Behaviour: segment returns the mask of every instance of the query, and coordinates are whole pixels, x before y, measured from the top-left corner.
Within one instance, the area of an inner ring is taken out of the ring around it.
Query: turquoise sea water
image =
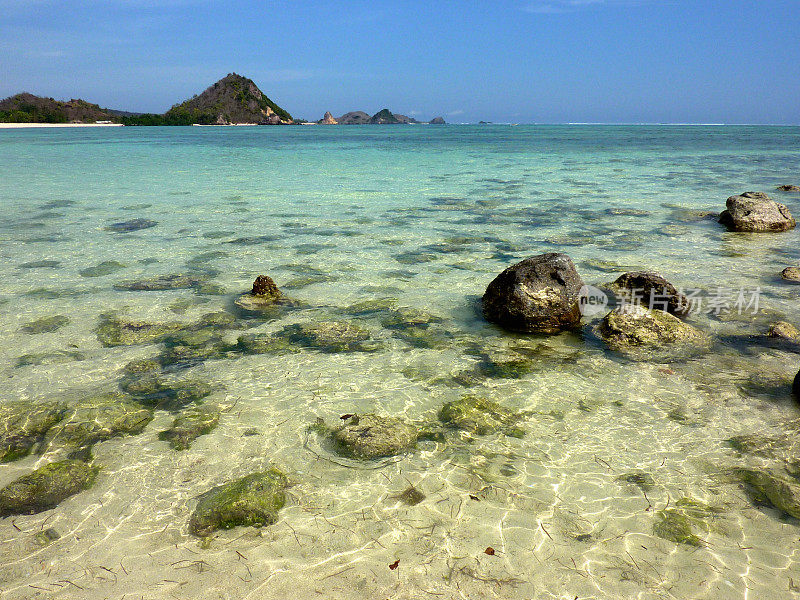
[[[162,342],[105,347],[96,332],[103,319],[192,324],[211,312],[226,311],[237,319],[213,338],[229,352],[165,365],[163,378],[211,385],[205,404],[221,408],[219,426],[179,452],[157,437],[188,406],[159,406],[143,432],[96,443],[92,461],[102,469],[94,486],[45,512],[0,521],[0,598],[258,598],[311,597],[350,598],[785,598],[800,594],[800,521],[754,499],[729,473],[733,468],[782,468],[780,453],[739,453],[725,440],[748,433],[792,443],[798,435],[800,413],[789,392],[800,358],[791,348],[770,346],[762,337],[773,321],[800,323],[797,289],[779,279],[782,268],[800,263],[799,231],[763,235],[730,233],[704,213],[722,211],[728,195],[761,189],[800,215],[800,195],[774,191],[778,184],[800,184],[800,127],[569,126],[286,127],[0,130],[0,403],[80,402],[118,389],[131,360],[165,356]],[[598,318],[586,319],[583,331],[546,338],[510,335],[482,321],[476,302],[497,272],[525,257],[554,251],[569,253],[587,284],[603,284],[632,269],[656,270],[676,285],[710,296],[719,288],[760,293],[757,314],[697,314],[688,320],[714,337],[712,351],[685,362],[633,362],[609,352],[591,331]],[[524,436],[447,434],[395,459],[371,463],[339,458],[319,435],[306,429],[319,418],[336,425],[341,414],[374,412],[415,422],[436,421],[438,409],[465,394],[481,395],[523,415]],[[292,482],[278,523],[262,529],[238,528],[216,534],[208,545],[189,535],[187,524],[199,493],[275,463]],[[370,333],[369,352],[325,352],[302,344],[254,355],[236,346],[238,337],[345,319]],[[260,316],[238,312],[232,301],[264,273],[300,305]],[[679,544],[655,535],[660,518],[690,501],[704,503],[686,518],[700,545]],[[122,291],[118,284],[174,273],[203,280],[190,289]],[[427,326],[388,322],[391,310],[369,312],[352,305],[372,300],[429,313]],[[0,487],[60,456],[56,449],[0,465]],[[115,233],[109,224],[147,218],[154,227]],[[61,315],[52,332],[31,333],[32,321]],[[396,497],[411,484],[426,495],[411,507]],[[35,535],[49,527],[61,537],[45,544]],[[523,366],[504,371],[509,355]],[[114,268],[90,270],[115,260]]]

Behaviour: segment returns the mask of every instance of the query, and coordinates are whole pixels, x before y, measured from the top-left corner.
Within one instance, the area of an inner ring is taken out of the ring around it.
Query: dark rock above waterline
[[[782,271],[781,275],[782,279],[787,281],[796,282],[800,283],[800,267],[787,267]]]
[[[720,214],[719,222],[723,224],[733,231],[748,232],[780,232],[794,228],[797,223],[786,206],[776,202],[763,192],[746,192],[742,194],[729,197],[726,204],[727,209]]]
[[[777,191],[790,192],[800,192],[800,186],[787,184],[788,185],[781,185],[776,188]]]
[[[568,255],[555,253],[548,253],[528,258],[508,268],[497,276],[488,286],[482,300],[482,311],[487,320],[511,331],[551,334],[576,328],[580,324],[581,314],[579,304],[580,289],[585,285]]]
[[[668,281],[657,273],[641,271],[636,271],[623,274],[611,284],[612,290],[625,295],[625,302],[639,304],[649,308],[662,310],[678,316],[684,316],[690,311],[691,307],[689,300]]]

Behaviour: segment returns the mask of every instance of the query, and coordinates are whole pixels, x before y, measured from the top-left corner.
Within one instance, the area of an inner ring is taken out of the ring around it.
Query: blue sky
[[[253,79],[268,96],[296,116],[318,120],[326,109],[337,115],[353,109],[374,113],[384,107],[423,119],[442,114],[448,121],[575,122],[703,122],[800,123],[800,0],[694,0],[532,0],[392,2],[377,0],[366,2],[217,2],[210,0],[115,0],[95,1],[0,0],[0,97],[24,90],[61,99],[80,97],[117,109],[162,112],[234,70]]]

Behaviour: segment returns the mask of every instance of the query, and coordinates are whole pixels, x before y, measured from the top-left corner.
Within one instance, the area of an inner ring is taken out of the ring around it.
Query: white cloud
[[[600,6],[625,6],[638,5],[660,1],[658,0],[534,0],[521,9],[525,12],[536,14],[558,14],[577,11],[581,9]]]

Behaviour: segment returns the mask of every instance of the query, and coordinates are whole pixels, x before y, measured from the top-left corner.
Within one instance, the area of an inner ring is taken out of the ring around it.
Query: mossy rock
[[[211,328],[221,330],[232,329],[236,328],[238,322],[236,317],[231,313],[224,311],[219,311],[205,314],[199,319],[198,326],[202,328]]]
[[[370,341],[370,332],[348,321],[322,321],[320,322],[311,322],[287,326],[276,335],[284,337],[292,343],[302,347],[315,349],[324,352],[330,353],[364,351],[372,351],[376,349],[376,345]]]
[[[271,277],[264,275],[260,275],[254,281],[253,286],[250,292],[240,295],[234,302],[237,307],[246,311],[257,312],[270,311],[283,304],[291,304],[294,302],[284,296]]]
[[[339,313],[353,317],[368,317],[390,312],[396,308],[398,301],[394,298],[379,298],[362,301],[338,310]]]
[[[106,394],[84,400],[68,410],[64,419],[48,431],[45,441],[49,448],[81,449],[89,447],[96,443],[120,436],[140,433],[153,418],[153,411],[128,398],[117,394]]]
[[[204,276],[177,274],[170,274],[145,279],[125,281],[114,284],[113,289],[120,291],[159,291],[195,288],[208,279]]]
[[[741,453],[748,454],[770,458],[774,457],[780,451],[787,448],[790,444],[788,440],[784,441],[776,438],[754,434],[742,434],[728,439],[727,442],[732,448]]]
[[[418,327],[413,327],[403,330],[395,330],[393,334],[394,337],[403,341],[416,348],[433,349],[441,349],[449,347],[452,344],[454,337],[450,332],[438,328]]]
[[[27,402],[11,402],[0,406],[0,462],[7,462],[19,459],[30,453],[34,447],[42,442],[47,431],[63,419],[65,415],[65,406],[58,403],[47,403],[35,405]]]
[[[48,464],[16,480],[0,490],[0,516],[20,514],[32,514],[53,508],[67,498],[91,487],[99,470],[80,461],[65,460]]]
[[[159,440],[168,441],[175,450],[183,450],[188,449],[193,441],[200,436],[209,433],[217,427],[220,415],[220,409],[215,406],[200,405],[189,409],[175,419],[170,429],[163,431],[159,434]]]
[[[16,367],[48,365],[61,364],[85,360],[86,356],[82,352],[78,351],[59,350],[59,351],[28,354],[20,356],[16,362]]]
[[[485,435],[498,432],[514,437],[523,437],[526,431],[517,425],[525,416],[520,413],[516,413],[491,400],[473,395],[468,394],[457,400],[446,403],[439,412],[439,420],[453,428],[477,435]]]
[[[281,337],[270,334],[261,333],[259,334],[244,334],[238,338],[238,347],[244,354],[283,354],[289,352],[298,352],[297,347],[292,344],[287,337]]]
[[[142,321],[126,321],[111,317],[104,317],[96,331],[98,341],[105,347],[125,346],[158,343],[170,334],[185,328],[185,324],[175,323],[154,323]]]
[[[189,527],[191,534],[201,537],[205,537],[220,529],[229,529],[239,526],[249,526],[260,527],[274,524],[278,518],[278,513],[285,503],[286,476],[277,469],[273,468],[264,472],[254,473],[236,481],[213,488],[199,497],[197,506],[190,518]]]
[[[110,261],[103,261],[94,266],[83,269],[79,272],[82,277],[91,278],[104,276],[112,274],[126,268],[127,266],[117,261],[112,260]]]
[[[605,342],[609,348],[635,360],[657,360],[684,359],[707,349],[711,346],[711,340],[706,334],[683,322],[679,318],[660,310],[650,310],[637,305],[626,305],[625,307],[614,309],[605,317],[595,331]]]
[[[208,327],[199,329],[188,330],[169,335],[164,338],[164,349],[160,357],[161,362],[165,365],[196,362],[207,360],[225,358],[230,347],[214,328]]]
[[[492,378],[498,378],[517,379],[521,378],[535,370],[536,362],[532,357],[518,352],[511,348],[502,348],[493,350],[483,354],[481,360],[478,364],[479,371],[487,377]]]
[[[403,307],[393,310],[391,310],[387,316],[381,320],[382,326],[389,329],[403,329],[421,327],[425,327],[435,323],[442,323],[444,319],[421,310]]]
[[[173,410],[201,400],[214,392],[214,387],[204,381],[191,379],[173,380],[165,378],[157,374],[150,373],[142,376],[127,376],[122,378],[120,382],[120,388],[127,394],[133,397],[141,404]]]
[[[61,315],[53,315],[55,316],[45,317],[29,322],[21,328],[22,332],[30,334],[36,334],[51,333],[56,331],[69,324],[70,320],[67,316]]]
[[[352,415],[342,426],[332,431],[331,435],[338,453],[344,456],[359,459],[371,459],[394,456],[405,452],[414,447],[418,438],[418,431],[414,426],[398,418],[378,416],[374,414]]]
[[[153,359],[136,359],[126,364],[122,371],[127,375],[134,375],[139,376],[147,374],[157,373],[161,371],[161,364],[157,361]]]
[[[734,470],[735,476],[741,481],[748,486],[751,498],[758,503],[763,503],[764,501],[787,514],[800,519],[800,482],[789,478],[775,471],[740,468]]]

